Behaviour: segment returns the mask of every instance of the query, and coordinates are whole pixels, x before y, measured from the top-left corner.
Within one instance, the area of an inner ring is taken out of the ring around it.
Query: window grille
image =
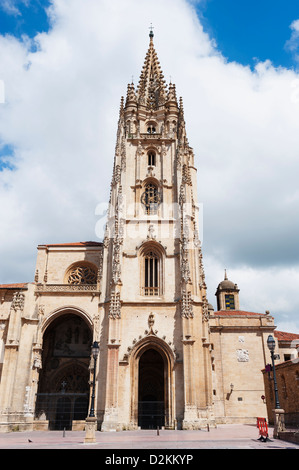
[[[144,295],[149,296],[159,295],[159,258],[153,251],[149,251],[144,257],[144,284],[143,291]]]

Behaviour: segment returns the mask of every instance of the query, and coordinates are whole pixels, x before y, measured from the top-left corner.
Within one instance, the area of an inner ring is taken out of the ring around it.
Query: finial
[[[151,23],[150,27],[149,30],[150,28],[150,32],[149,36],[151,40],[152,40],[154,36],[152,23]]]
[[[224,280],[228,280],[227,275],[226,269],[224,270],[225,272]]]

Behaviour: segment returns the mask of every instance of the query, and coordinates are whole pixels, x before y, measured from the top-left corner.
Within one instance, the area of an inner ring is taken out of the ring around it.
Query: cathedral
[[[267,416],[262,370],[270,359],[266,338],[275,331],[274,318],[268,313],[247,312],[240,309],[239,287],[225,274],[216,291],[216,310],[208,300],[201,245],[197,193],[197,172],[193,150],[188,141],[182,98],[177,98],[176,86],[172,83],[166,84],[154,45],[152,30],[138,85],[128,84],[126,98],[121,98],[111,185],[110,200],[103,241],[38,245],[35,279],[28,283],[0,285],[0,431],[31,430],[83,429],[91,408],[96,418],[98,431],[111,431],[163,427],[167,429],[198,429],[223,423],[256,423],[256,416]],[[93,343],[99,346],[96,361],[91,352]]]

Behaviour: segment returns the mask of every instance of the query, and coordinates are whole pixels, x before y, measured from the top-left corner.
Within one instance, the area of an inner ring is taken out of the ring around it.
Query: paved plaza
[[[128,450],[171,450],[171,455],[176,455],[175,450],[218,449],[299,449],[299,445],[289,442],[273,438],[273,429],[269,428],[269,439],[266,443],[259,440],[258,428],[253,425],[218,425],[215,429],[195,431],[148,430],[113,432],[96,432],[96,443],[90,444],[84,444],[85,431],[81,431],[15,432],[0,434],[0,449],[101,449],[107,452],[107,456],[118,456],[110,451],[125,449],[128,456]]]

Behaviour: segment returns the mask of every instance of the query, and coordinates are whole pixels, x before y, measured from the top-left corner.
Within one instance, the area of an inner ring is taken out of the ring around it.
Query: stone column
[[[111,340],[108,345],[107,370],[106,393],[106,403],[103,422],[101,428],[102,431],[117,431],[119,426],[118,421],[118,377],[119,355],[119,350],[120,344],[115,341],[116,340]]]
[[[182,425],[183,429],[191,429],[195,426],[191,423],[194,423],[197,419],[197,410],[194,385],[195,381],[192,356],[193,356],[193,346],[195,342],[190,333],[186,333],[183,337],[183,353],[184,375],[184,417]]]
[[[97,418],[95,417],[87,417],[86,420],[85,428],[86,434],[85,433],[84,443],[88,444],[92,443],[96,443],[95,432],[97,428]]]
[[[13,297],[10,312],[7,339],[5,346],[5,360],[3,366],[0,393],[0,409],[3,410],[9,411],[12,403],[12,399],[14,395],[15,377],[17,366],[21,328],[21,317],[24,306],[25,295],[19,292],[16,292]]]
[[[279,432],[284,431],[285,429],[285,422],[284,415],[285,411],[282,409],[275,409],[273,410],[274,416],[274,423],[273,438],[279,438]]]

